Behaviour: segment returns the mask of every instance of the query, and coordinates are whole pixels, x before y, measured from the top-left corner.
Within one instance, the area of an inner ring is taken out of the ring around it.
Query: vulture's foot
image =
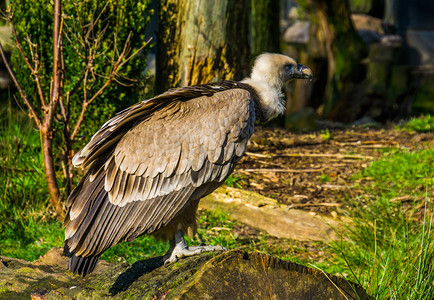
[[[175,234],[175,239],[170,241],[170,248],[164,256],[163,259],[165,267],[170,263],[176,262],[180,258],[192,256],[199,254],[203,252],[214,251],[224,251],[228,250],[225,247],[219,246],[202,245],[189,247],[186,245],[183,232],[179,230]]]

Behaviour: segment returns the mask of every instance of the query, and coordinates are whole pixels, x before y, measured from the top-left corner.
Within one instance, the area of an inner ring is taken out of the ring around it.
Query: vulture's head
[[[243,82],[251,85],[258,93],[260,97],[261,106],[266,119],[271,119],[280,114],[283,114],[285,110],[285,100],[282,90],[284,83],[296,79],[311,79],[313,75],[309,67],[299,64],[293,59],[285,55],[269,53],[263,53],[256,58],[250,77],[243,80]]]
[[[268,53],[265,53],[258,56],[255,61],[251,75],[252,80],[264,81],[278,88],[281,88],[285,82],[295,79],[312,79],[312,74],[311,69],[301,64],[297,64],[295,60],[285,55]]]

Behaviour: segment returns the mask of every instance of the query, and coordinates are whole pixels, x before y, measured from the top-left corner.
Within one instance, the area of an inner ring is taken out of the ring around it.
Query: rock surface
[[[219,209],[228,213],[230,218],[242,223],[267,232],[269,234],[278,238],[294,239],[300,241],[324,241],[326,242],[340,238],[333,228],[339,228],[339,222],[343,222],[344,218],[339,221],[330,217],[297,209],[291,209],[290,206],[278,203],[275,199],[270,198],[249,190],[232,188],[226,186],[222,186],[210,195],[202,199],[199,205],[202,209],[213,210]],[[345,222],[350,221],[345,218]]]
[[[61,248],[54,248],[34,263],[0,256],[0,299],[133,299],[350,299],[369,299],[365,292],[357,285],[331,275],[287,261],[283,261],[262,253],[249,253],[237,250],[214,254],[206,253],[181,260],[164,268],[160,257],[137,262],[130,266],[126,263],[110,264],[101,260],[94,274],[85,278],[75,277],[66,271],[67,259],[61,255]]]

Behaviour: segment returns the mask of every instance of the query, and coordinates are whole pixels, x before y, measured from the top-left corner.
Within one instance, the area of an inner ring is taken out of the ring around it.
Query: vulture
[[[163,258],[164,264],[174,262],[180,258],[208,251],[227,250],[220,246],[186,246],[183,234],[196,229],[196,213],[200,199],[212,192],[224,182],[246,150],[246,144],[253,133],[255,122],[267,121],[283,113],[285,109],[285,101],[282,89],[285,82],[294,79],[312,79],[312,71],[286,55],[265,53],[256,57],[250,77],[240,81],[223,81],[172,89],[153,98],[142,101],[122,111],[106,122],[93,136],[88,144],[73,156],[73,166],[85,169],[85,174],[68,197],[66,214],[64,222],[65,232],[64,252],[69,258],[69,270],[84,277],[93,271],[102,253],[109,248],[123,241],[133,241],[136,237],[147,234],[170,241],[170,248]]]

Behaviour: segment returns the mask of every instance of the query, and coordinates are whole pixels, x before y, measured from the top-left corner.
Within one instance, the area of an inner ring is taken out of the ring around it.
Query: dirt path
[[[381,129],[351,128],[308,133],[302,132],[293,132],[283,129],[258,127],[249,143],[246,155],[237,167],[235,174],[243,177],[238,183],[243,187],[260,193],[295,208],[317,212],[332,216],[336,214],[336,208],[345,204],[341,201],[346,197],[353,197],[362,192],[354,187],[354,181],[350,178],[368,165],[375,159],[381,156],[381,149],[388,148],[426,148],[434,146],[434,134],[416,133],[393,129]]]

